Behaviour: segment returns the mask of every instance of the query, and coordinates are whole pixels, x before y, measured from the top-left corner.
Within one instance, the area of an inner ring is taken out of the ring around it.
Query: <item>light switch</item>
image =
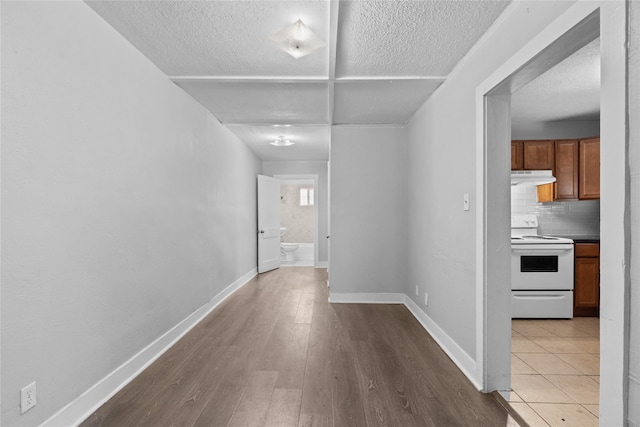
[[[465,211],[469,211],[470,209],[470,202],[469,193],[465,193],[463,196],[463,210]]]

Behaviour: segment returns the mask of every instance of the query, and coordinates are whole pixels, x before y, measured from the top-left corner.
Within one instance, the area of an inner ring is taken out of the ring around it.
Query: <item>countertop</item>
[[[555,235],[553,236],[567,238],[574,240],[575,243],[600,243],[600,236],[598,235]]]

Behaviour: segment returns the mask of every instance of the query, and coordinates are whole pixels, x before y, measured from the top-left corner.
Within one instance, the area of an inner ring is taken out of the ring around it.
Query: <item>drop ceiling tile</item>
[[[190,80],[188,81],[176,81],[177,84],[196,99],[220,121],[226,124],[240,123],[251,124],[328,124],[328,83],[236,82],[226,82]]]
[[[308,56],[295,60],[268,40],[269,36],[301,18],[324,42],[329,40],[329,2],[323,1],[108,1],[87,1],[87,3],[101,16],[164,72],[171,76],[328,76],[329,59],[328,48],[322,48]]]
[[[446,76],[504,10],[510,1],[382,1],[340,1],[339,40],[337,54],[336,77],[383,76]]]
[[[334,98],[334,124],[402,124],[407,123],[416,111],[437,88],[442,81],[424,80],[386,80],[384,81],[370,81],[336,82]]]

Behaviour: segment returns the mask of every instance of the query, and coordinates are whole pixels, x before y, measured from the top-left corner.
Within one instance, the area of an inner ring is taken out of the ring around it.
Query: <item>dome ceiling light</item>
[[[279,136],[277,139],[269,143],[271,144],[271,145],[279,147],[285,147],[290,146],[295,144],[295,143],[289,140],[285,140],[283,136]]]
[[[319,48],[326,46],[326,43],[312,32],[299,18],[297,21],[281,30],[269,36],[269,40],[275,44],[281,49],[296,59],[307,55]]]

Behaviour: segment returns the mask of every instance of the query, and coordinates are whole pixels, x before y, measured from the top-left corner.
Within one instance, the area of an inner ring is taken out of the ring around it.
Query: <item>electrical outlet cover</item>
[[[425,306],[428,306],[428,294],[425,292],[424,300],[425,304]]]
[[[27,411],[36,405],[36,382],[33,382],[20,390],[21,394],[21,415]]]

